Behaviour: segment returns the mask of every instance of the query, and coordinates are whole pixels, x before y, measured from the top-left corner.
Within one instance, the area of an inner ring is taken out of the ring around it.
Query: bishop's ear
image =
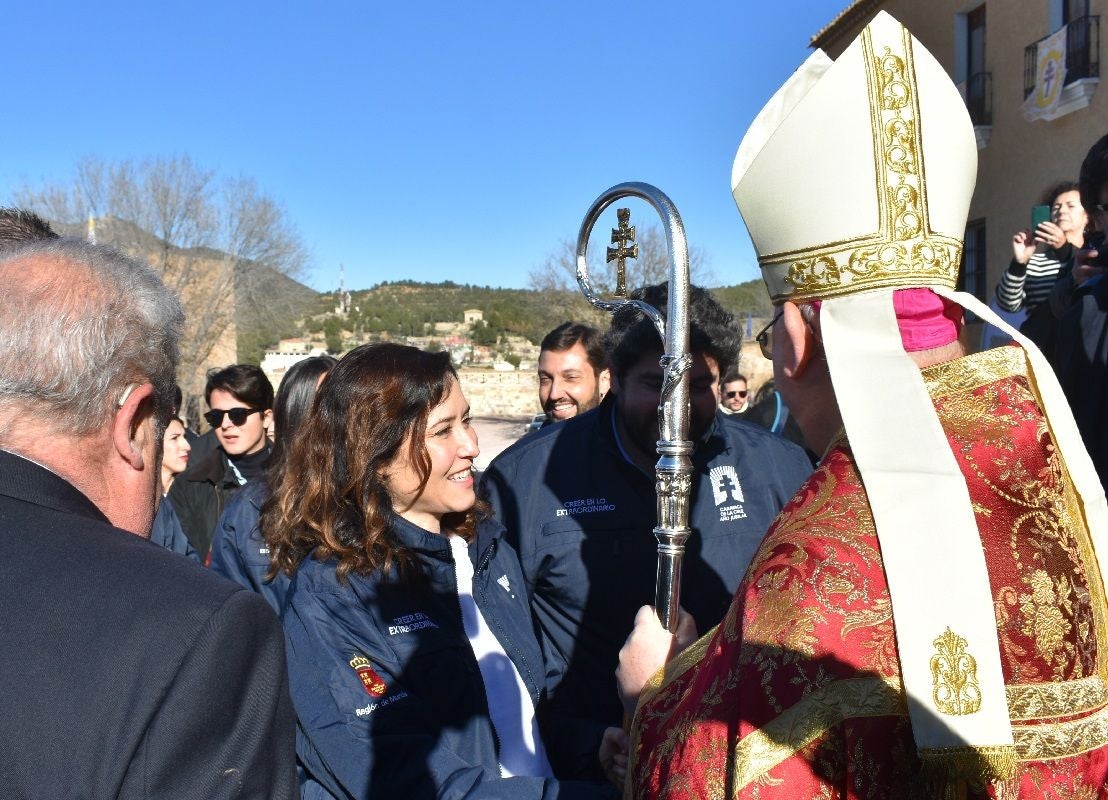
[[[780,370],[780,374],[791,379],[798,379],[803,376],[819,345],[812,327],[804,317],[799,307],[794,303],[787,301],[782,306],[782,315],[774,332],[773,350],[775,371]]]

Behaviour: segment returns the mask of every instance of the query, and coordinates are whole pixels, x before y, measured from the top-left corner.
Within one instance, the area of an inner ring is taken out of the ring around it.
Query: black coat
[[[0,665],[0,792],[7,798],[68,798],[287,798],[295,796],[294,727],[280,626],[264,600],[139,537],[111,526],[95,505],[65,480],[27,460],[0,450],[0,630],[4,647]]]
[[[216,447],[174,480],[167,496],[173,505],[184,533],[202,561],[207,561],[216,525],[225,506],[240,487],[239,483],[222,448]]]
[[[1084,443],[1092,459],[1103,486],[1108,487],[1108,384],[1108,277],[1088,281],[1075,292],[1074,304],[1059,324],[1052,362],[1072,410]]]

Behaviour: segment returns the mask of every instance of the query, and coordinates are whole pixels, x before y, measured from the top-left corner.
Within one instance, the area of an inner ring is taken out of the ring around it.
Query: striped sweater
[[[1067,243],[1060,249],[1034,253],[1026,266],[1012,260],[997,286],[996,295],[999,307],[1008,313],[1023,310],[1029,313],[1048,298],[1059,272],[1068,270],[1073,257],[1073,246]]]

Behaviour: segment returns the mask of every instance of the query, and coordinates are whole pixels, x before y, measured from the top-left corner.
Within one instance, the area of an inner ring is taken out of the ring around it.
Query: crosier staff
[[[688,440],[689,420],[688,372],[692,360],[688,350],[689,324],[688,318],[689,260],[685,231],[678,211],[668,196],[649,183],[629,182],[614,186],[599,196],[586,213],[577,238],[577,279],[584,296],[596,308],[613,314],[626,306],[635,307],[652,320],[666,349],[660,361],[664,374],[659,403],[660,438],[657,442],[658,461],[656,467],[657,525],[653,530],[658,546],[655,607],[660,621],[669,632],[676,632],[680,596],[682,563],[686,542],[691,532],[688,521],[692,468],[690,457],[692,443]],[[616,285],[614,299],[602,299],[592,288],[587,268],[586,251],[592,229],[602,213],[614,202],[624,197],[637,197],[649,203],[662,218],[670,261],[668,301],[666,317],[647,303],[626,298],[625,258],[637,258],[634,227],[628,225],[629,209],[617,209],[618,227],[612,230],[612,242],[617,246],[607,248],[607,262],[616,261]]]

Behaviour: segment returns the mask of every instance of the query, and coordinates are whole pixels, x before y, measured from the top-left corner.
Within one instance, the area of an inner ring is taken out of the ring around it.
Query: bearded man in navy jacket
[[[148,267],[106,248],[63,239],[28,244],[0,253],[0,620],[4,649],[0,672],[4,712],[0,720],[0,785],[5,796],[24,798],[290,798],[296,794],[293,721],[280,625],[264,600],[147,541],[159,491],[162,432],[172,406],[182,312],[176,299]]]
[[[507,527],[507,537],[520,556],[534,612],[542,632],[549,689],[547,750],[559,778],[599,778],[597,754],[604,728],[621,725],[622,715],[614,677],[619,652],[641,605],[653,603],[657,546],[652,530],[656,523],[655,472],[663,347],[652,321],[636,309],[626,308],[615,315],[605,338],[611,369],[611,391],[598,408],[521,440],[494,460],[482,481],[496,517]],[[706,290],[690,287],[690,434],[694,472],[690,501],[690,537],[684,561],[681,602],[702,634],[720,622],[755,550],[771,521],[811,472],[812,465],[802,449],[754,425],[718,412],[719,380],[737,365],[741,338],[737,323]],[[630,294],[665,313],[668,287],[662,283]]]

